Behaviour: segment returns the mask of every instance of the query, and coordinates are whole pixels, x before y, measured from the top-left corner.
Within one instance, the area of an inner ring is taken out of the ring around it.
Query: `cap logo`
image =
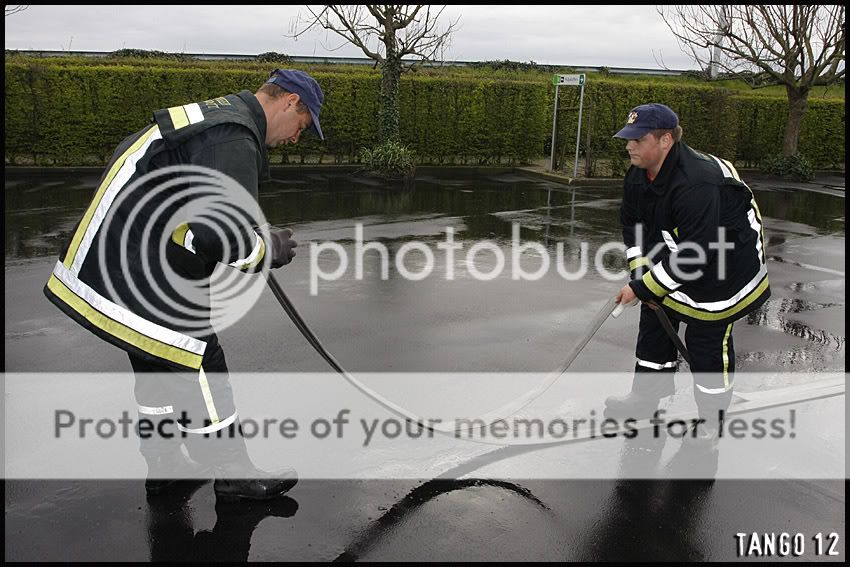
[[[627,124],[632,124],[637,120],[638,116],[637,112],[633,111],[629,113],[627,121]]]

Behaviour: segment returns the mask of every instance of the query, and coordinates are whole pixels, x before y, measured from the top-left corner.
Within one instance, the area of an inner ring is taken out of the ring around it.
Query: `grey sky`
[[[256,54],[269,51],[298,55],[363,56],[362,52],[348,44],[333,52],[328,49],[344,43],[343,39],[323,31],[305,35],[297,41],[286,37],[299,10],[306,16],[304,5],[278,6],[34,6],[5,19],[5,49],[110,51],[122,48],[153,49],[172,52]],[[682,51],[652,5],[626,6],[530,6],[526,5],[470,6],[454,5],[446,8],[441,21],[453,20],[460,16],[460,25],[444,58],[450,60],[485,60],[506,59],[551,64],[660,68],[661,62],[669,68],[684,69],[697,67]]]

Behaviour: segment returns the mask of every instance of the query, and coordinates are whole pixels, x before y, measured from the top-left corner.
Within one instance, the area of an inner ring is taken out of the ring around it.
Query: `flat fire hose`
[[[304,321],[272,273],[269,273],[267,282],[273,294],[300,332],[329,365],[359,391],[372,399],[388,410],[404,419],[415,423],[421,428],[443,434],[458,437],[458,433],[485,428],[516,413],[542,395],[559,377],[563,375],[587,344],[618,305],[614,298],[610,298],[599,312],[589,324],[581,340],[575,345],[559,368],[552,372],[536,387],[519,398],[495,410],[472,419],[464,420],[473,423],[485,423],[483,426],[461,428],[455,425],[443,424],[436,424],[426,421],[387,399],[363,384],[342,367],[326,349]],[[498,442],[466,436],[465,439],[491,444],[505,444]]]
[[[693,371],[693,364],[689,352],[676,331],[673,327],[671,322],[663,307],[654,302],[654,304],[657,308],[655,312],[662,326],[669,337]]]

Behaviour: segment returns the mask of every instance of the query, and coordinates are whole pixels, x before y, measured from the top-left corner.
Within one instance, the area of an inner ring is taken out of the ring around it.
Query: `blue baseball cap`
[[[643,104],[632,109],[628,116],[626,125],[612,137],[634,140],[639,139],[649,132],[656,129],[674,129],[679,123],[678,117],[674,111],[664,104],[656,103]]]
[[[324,99],[324,95],[318,83],[308,74],[300,70],[282,69],[275,69],[266,82],[275,84],[291,93],[298,94],[301,100],[308,108],[312,118],[311,128],[322,141],[324,138],[319,121],[319,115]]]

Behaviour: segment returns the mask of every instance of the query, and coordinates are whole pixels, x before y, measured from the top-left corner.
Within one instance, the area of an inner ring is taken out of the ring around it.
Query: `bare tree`
[[[321,9],[306,7],[311,15],[307,22],[302,22],[300,16],[295,24],[294,39],[317,26],[333,32],[359,48],[381,69],[382,75],[380,95],[381,105],[378,118],[379,141],[399,140],[399,122],[398,99],[401,74],[423,63],[440,59],[459,20],[449,23],[445,31],[439,32],[437,22],[445,7],[425,5],[323,5]],[[408,64],[402,62],[403,57],[419,58]],[[308,24],[302,30],[296,28],[304,23]]]
[[[843,80],[845,72],[845,5],[814,5],[729,5],[721,6],[695,5],[661,6],[656,9],[684,49],[706,71],[715,66],[732,75],[744,79],[754,88],[772,85],[784,85],[787,94],[789,107],[783,145],[783,155],[797,154],[801,122],[807,108],[808,95],[813,86],[834,84]]]
[[[4,7],[6,17],[18,13],[27,9],[29,5],[9,5]]]

